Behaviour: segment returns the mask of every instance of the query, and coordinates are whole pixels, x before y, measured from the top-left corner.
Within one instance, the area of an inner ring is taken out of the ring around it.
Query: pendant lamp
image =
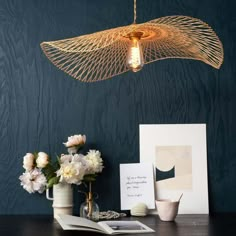
[[[77,37],[67,39],[48,42],[42,42],[41,46],[45,54],[54,65],[76,79],[86,82],[93,82],[108,79],[128,71],[138,72],[146,64],[159,60],[171,58],[178,58],[199,60],[215,68],[219,69],[223,61],[223,47],[218,37],[211,27],[201,20],[186,16],[168,16],[159,18],[140,24],[136,24],[136,0],[134,0],[134,21],[131,25],[115,28]]]

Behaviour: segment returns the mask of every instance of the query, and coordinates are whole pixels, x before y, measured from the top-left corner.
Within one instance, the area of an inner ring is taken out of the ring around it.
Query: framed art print
[[[208,197],[207,164],[206,131],[206,124],[175,124],[153,125],[140,125],[140,162],[152,162],[154,166],[155,180],[155,189],[156,199],[166,199],[177,200],[183,192],[183,195],[179,208],[179,214],[209,214]]]

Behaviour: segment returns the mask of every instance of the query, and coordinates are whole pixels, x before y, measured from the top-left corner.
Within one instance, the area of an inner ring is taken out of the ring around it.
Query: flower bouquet
[[[70,137],[69,136],[67,142],[63,143],[67,148],[69,154],[61,154],[57,159],[53,161],[46,152],[31,153],[27,153],[23,158],[23,167],[25,171],[19,178],[23,187],[27,192],[32,193],[39,192],[37,193],[42,193],[46,190],[58,184],[72,184],[79,185],[82,183],[90,183],[89,185],[91,188],[91,182],[96,180],[98,173],[101,173],[104,167],[103,165],[103,161],[101,157],[101,153],[97,150],[89,150],[86,155],[76,153],[85,145],[86,139],[86,135],[74,135]]]

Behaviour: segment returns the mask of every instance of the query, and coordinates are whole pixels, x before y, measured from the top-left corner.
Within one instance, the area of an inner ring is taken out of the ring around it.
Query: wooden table
[[[133,217],[123,218],[123,220],[138,220],[142,222],[152,228],[156,231],[155,233],[145,234],[140,234],[140,235],[152,236],[156,235],[165,236],[209,236],[207,235],[216,236],[220,235],[227,236],[236,236],[236,214],[220,214],[218,215],[209,216],[207,215],[180,215],[176,218],[175,222],[163,222],[159,220],[158,216],[137,217]],[[77,231],[63,231],[59,224],[50,216],[0,216],[0,236],[53,236],[90,235],[102,235],[96,233]]]

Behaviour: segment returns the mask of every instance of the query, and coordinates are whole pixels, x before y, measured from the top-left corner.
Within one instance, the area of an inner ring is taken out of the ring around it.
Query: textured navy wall
[[[235,65],[236,43],[236,15],[234,11],[236,5],[234,0],[157,0],[138,0],[138,23],[168,15],[187,15],[201,19],[211,25],[222,41],[225,49],[225,62],[219,71],[197,61],[170,59],[146,65],[142,71],[134,74],[130,72],[106,81],[89,84],[78,82],[53,66],[41,51],[40,42],[71,37],[119,26],[130,24],[133,18],[132,0],[46,0],[0,0],[0,194],[0,214],[52,214],[51,203],[46,200],[44,196],[38,194],[30,195],[20,187],[18,177],[22,172],[22,157],[26,152],[38,150],[52,154],[65,152],[62,142],[70,135],[78,133],[86,134],[88,141],[87,146],[101,150],[104,158],[106,167],[95,185],[100,197],[98,201],[102,210],[112,209],[119,210],[119,163],[139,162],[139,124],[184,123],[207,123],[208,168],[210,205],[211,212],[223,212],[236,211],[236,187],[236,108],[236,69]],[[76,195],[77,203],[82,200],[82,196]]]

